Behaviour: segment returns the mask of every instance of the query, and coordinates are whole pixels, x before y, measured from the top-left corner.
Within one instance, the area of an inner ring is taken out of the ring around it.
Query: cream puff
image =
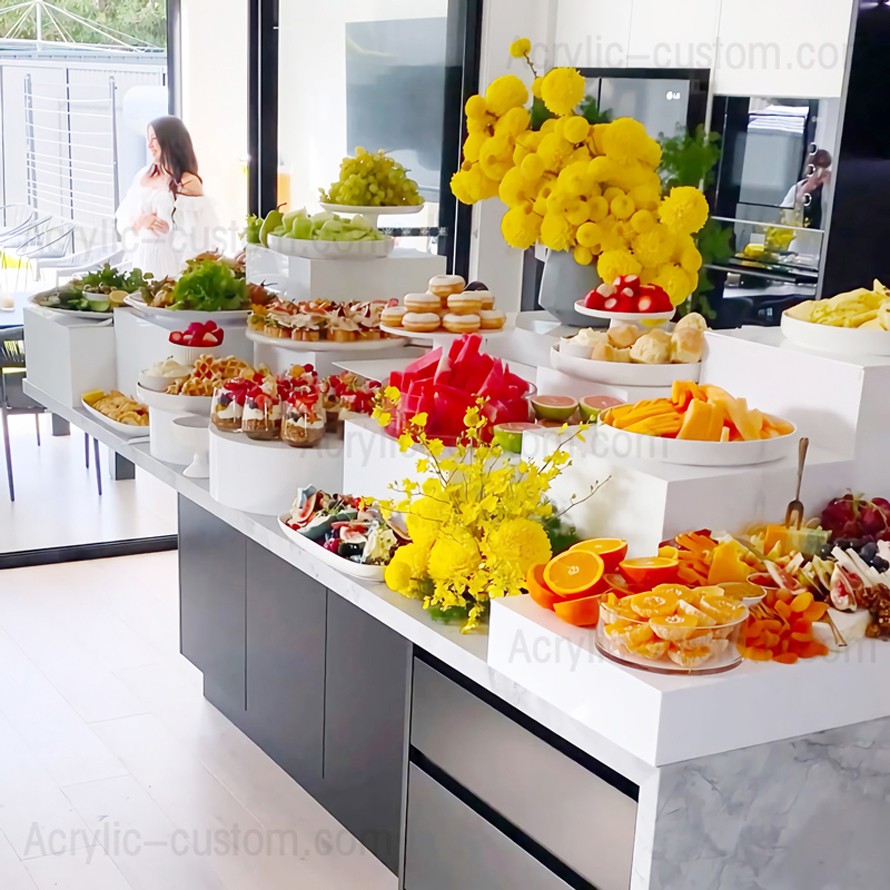
[[[380,323],[385,326],[392,327],[401,327],[403,319],[408,310],[403,306],[395,305],[397,306],[387,306],[382,310],[380,318]]]
[[[631,361],[646,364],[666,364],[671,362],[672,336],[663,330],[657,329],[642,335],[631,347],[630,354]]]
[[[441,307],[441,301],[440,297],[431,293],[422,293],[420,294],[407,294],[404,298],[404,304],[408,313],[423,313],[438,312]]]
[[[439,275],[430,279],[428,286],[429,292],[443,299],[453,294],[458,294],[463,292],[466,287],[466,281],[461,275]]]
[[[482,303],[478,296],[478,292],[465,292],[460,294],[452,294],[447,299],[447,306],[449,311],[458,315],[478,315],[482,308]]]
[[[433,332],[439,329],[441,322],[441,318],[438,313],[432,312],[407,312],[402,319],[402,327],[409,332]]]
[[[640,327],[631,323],[618,323],[608,329],[608,338],[611,344],[617,348],[628,348],[633,346],[636,342],[646,332]]]
[[[467,333],[472,333],[479,330],[481,326],[481,320],[480,316],[476,314],[459,315],[452,313],[445,315],[442,321],[442,325],[447,331],[460,334]]]
[[[703,332],[708,330],[707,320],[699,313],[693,312],[681,318],[677,323],[674,330],[693,329]]]
[[[705,350],[705,337],[702,331],[689,325],[683,328],[677,327],[671,335],[671,360],[675,363],[697,363],[701,361]]]
[[[481,328],[487,330],[499,330],[503,328],[506,322],[506,315],[503,311],[490,309],[486,310],[484,309],[479,312],[481,323]]]
[[[631,350],[627,348],[615,348],[606,340],[595,345],[591,351],[590,359],[597,361],[602,361],[624,363],[629,363]]]

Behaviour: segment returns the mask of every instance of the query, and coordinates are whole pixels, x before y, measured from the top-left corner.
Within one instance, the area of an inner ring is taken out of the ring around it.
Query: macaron
[[[428,292],[417,294],[407,294],[404,298],[404,304],[408,313],[421,313],[438,312],[441,306],[441,301],[440,297]]]
[[[460,315],[453,313],[447,313],[442,320],[442,324],[445,329],[452,333],[471,333],[479,330],[481,326],[481,320],[479,315],[473,314]]]
[[[441,318],[438,313],[426,312],[407,312],[402,319],[402,327],[406,330],[412,332],[432,332],[438,330],[441,325]]]
[[[429,292],[440,297],[440,298],[463,292],[466,286],[466,281],[461,275],[439,275],[430,279],[428,286]]]
[[[501,310],[488,309],[490,310],[481,310],[479,314],[481,323],[481,328],[487,330],[499,330],[503,328],[506,322],[506,314]]]
[[[464,293],[458,294],[453,294],[448,297],[448,310],[454,314],[463,315],[478,314],[482,308],[482,303],[478,296],[478,293]]]
[[[395,327],[400,327],[402,324],[402,320],[408,310],[403,306],[387,306],[382,310],[380,318],[380,323],[386,326]]]

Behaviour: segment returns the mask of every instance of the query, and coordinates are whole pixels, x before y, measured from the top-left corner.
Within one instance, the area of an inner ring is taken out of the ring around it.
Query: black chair
[[[41,443],[39,417],[44,412],[44,408],[24,394],[22,384],[25,372],[24,336],[22,327],[0,329],[0,421],[2,425],[7,471],[7,477],[10,500],[15,501],[15,493],[8,416],[30,414],[35,417],[35,421],[38,447]]]

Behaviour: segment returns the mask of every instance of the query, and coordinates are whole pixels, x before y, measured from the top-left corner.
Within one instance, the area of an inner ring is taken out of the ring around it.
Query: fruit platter
[[[82,394],[82,405],[84,409],[102,423],[120,434],[129,437],[146,435],[149,431],[149,407],[130,398],[118,391],[105,392],[101,389]]]
[[[765,463],[784,458],[794,451],[796,427],[788,421],[749,407],[745,399],[733,397],[720,387],[688,381],[674,381],[670,398],[649,399],[608,409],[600,413],[597,431],[599,439],[615,457],[644,459],[696,466],[737,466]]]
[[[617,278],[611,283],[601,283],[575,304],[575,310],[581,315],[608,320],[613,324],[625,322],[637,322],[648,327],[656,327],[671,319],[676,311],[667,292],[656,284],[644,284],[637,275],[628,275]]]
[[[871,289],[862,288],[827,299],[803,302],[784,311],[780,325],[784,336],[793,343],[816,351],[845,355],[871,355],[890,356],[890,290],[877,279]]]
[[[100,318],[111,318],[115,307],[123,305],[128,295],[146,285],[148,281],[138,269],[126,273],[107,264],[102,269],[84,274],[59,287],[34,295],[28,300],[34,305],[71,316],[93,319]]]
[[[690,313],[682,318],[671,328],[647,329],[633,322],[619,322],[606,329],[583,329],[571,337],[565,337],[551,349],[551,366],[573,376],[603,384],[637,386],[669,386],[678,380],[698,381],[706,346],[705,333],[708,323],[699,313]]]
[[[311,486],[299,491],[289,512],[279,518],[279,526],[287,537],[307,552],[340,571],[366,581],[382,582],[385,567],[397,549],[407,540],[403,533],[387,522],[375,507],[365,505],[360,498],[344,495],[324,493]]]

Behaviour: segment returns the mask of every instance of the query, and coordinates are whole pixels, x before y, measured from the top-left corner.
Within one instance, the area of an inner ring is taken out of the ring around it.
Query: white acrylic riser
[[[115,330],[113,326],[80,318],[68,317],[29,304],[24,307],[25,346],[27,358],[27,377],[31,384],[69,407],[80,407],[82,394],[91,390],[112,388],[116,379],[115,366]]]
[[[181,465],[191,464],[194,454],[194,449],[186,433],[173,423],[176,418],[185,416],[188,412],[173,412],[154,407],[150,408],[150,452],[153,457],[166,462]]]
[[[264,365],[270,368],[274,374],[283,373],[296,364],[312,364],[320,376],[328,376],[342,372],[342,368],[338,363],[351,360],[362,361],[371,359],[375,360],[389,358],[396,360],[403,359],[404,347],[397,345],[385,350],[370,352],[360,352],[349,349],[349,344],[345,344],[342,350],[313,351],[311,342],[306,342],[306,351],[280,347],[270,344],[253,342],[253,362],[255,366]]]
[[[560,509],[569,506],[573,494],[582,499],[598,481],[609,480],[594,497],[572,509],[567,516],[584,537],[620,537],[628,540],[631,556],[654,555],[660,543],[681,532],[702,528],[739,532],[758,519],[781,523],[788,501],[794,497],[796,457],[761,465],[729,468],[690,467],[635,457],[615,458],[609,454],[592,429],[585,434],[586,442],[571,442],[572,462],[551,486],[551,495]],[[815,446],[810,449],[801,497],[810,514],[819,511],[830,498],[843,491],[853,477],[852,463]],[[555,431],[542,431],[523,436],[523,457],[534,459],[550,454],[563,436]]]
[[[391,485],[399,485],[406,478],[419,480],[421,476],[416,471],[416,463],[423,455],[413,449],[406,452],[401,452],[397,441],[386,434],[375,420],[362,420],[345,422],[345,457],[343,469],[343,491],[349,494],[385,499],[395,497]]]
[[[224,433],[211,426],[209,454],[210,476],[209,486],[211,497],[223,505],[250,513],[278,517],[290,508],[298,489],[311,485],[330,493],[343,492],[344,441],[329,435],[315,448],[294,448],[278,440],[266,442],[253,440],[240,433]]]
[[[446,257],[417,251],[397,248],[389,257],[369,260],[330,260],[289,257],[258,245],[247,245],[247,272],[249,282],[267,284],[293,300],[308,300],[312,299],[342,301],[401,298],[407,293],[424,292],[431,277],[447,273]]]

